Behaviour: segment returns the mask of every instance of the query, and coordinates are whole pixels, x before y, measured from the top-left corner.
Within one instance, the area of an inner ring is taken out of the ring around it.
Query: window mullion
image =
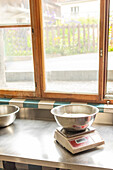
[[[37,97],[41,97],[41,80],[40,82],[41,72],[40,63],[41,57],[40,44],[41,46],[40,39],[41,35],[40,30],[40,8],[37,0],[30,0],[30,4],[31,18],[31,26],[33,31],[32,33],[32,37],[33,51],[33,55],[34,67],[34,71],[35,85],[35,89],[36,95]]]
[[[108,59],[108,46],[109,32],[109,12],[110,4],[110,0],[106,0],[106,4],[105,15],[105,44],[103,45],[105,45],[104,60],[104,84],[103,93],[103,97],[105,97],[107,85],[107,73]]]
[[[105,24],[106,18],[106,0],[100,0],[100,30],[99,45],[99,97],[100,101],[102,101],[104,96],[105,86],[104,88],[105,82],[104,84],[105,80],[105,36],[106,28],[105,30],[106,26]]]

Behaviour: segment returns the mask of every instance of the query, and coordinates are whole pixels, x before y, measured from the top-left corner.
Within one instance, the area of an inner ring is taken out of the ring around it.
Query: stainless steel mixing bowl
[[[13,123],[16,117],[16,113],[19,112],[19,107],[14,105],[0,105],[0,127],[4,127],[9,125]]]
[[[80,104],[78,105],[70,105],[72,104],[68,105],[58,106],[52,109],[51,112],[54,116],[57,123],[61,126],[69,131],[80,131],[84,130],[88,127],[92,125],[92,124],[95,119],[96,115],[99,111],[99,109],[98,108],[93,106]]]

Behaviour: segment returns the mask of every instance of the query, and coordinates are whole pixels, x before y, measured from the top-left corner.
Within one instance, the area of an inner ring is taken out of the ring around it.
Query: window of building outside
[[[79,7],[75,6],[76,7],[71,7],[71,15],[75,15],[79,13]]]
[[[79,0],[80,1],[72,0],[38,0],[40,1],[32,0],[8,0],[0,2],[0,73],[1,77],[0,82],[0,94],[5,95],[15,94],[14,91],[21,91],[18,96],[21,94],[21,96],[27,92],[27,96],[31,97],[52,98],[69,99],[87,101],[96,101],[100,102],[104,101],[105,95],[113,95],[112,61],[113,41],[113,7],[112,1],[102,0],[85,0],[87,1]],[[108,27],[108,32],[106,31]]]

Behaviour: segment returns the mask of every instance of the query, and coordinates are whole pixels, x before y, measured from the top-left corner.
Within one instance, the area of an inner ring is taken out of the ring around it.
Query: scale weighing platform
[[[90,149],[94,148],[100,145],[104,144],[104,141],[99,134],[95,129],[96,128],[91,127],[86,129],[85,131],[79,132],[68,131],[64,129],[61,127],[60,127],[55,130],[55,132],[54,137],[59,144],[61,145],[73,154],[84,151]]]

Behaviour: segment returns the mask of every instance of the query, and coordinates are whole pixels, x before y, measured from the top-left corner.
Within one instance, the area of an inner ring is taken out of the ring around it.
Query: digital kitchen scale
[[[86,129],[85,131],[79,132],[68,131],[61,127],[60,127],[55,130],[55,132],[54,137],[59,144],[60,144],[69,151],[73,154],[84,151],[90,149],[94,148],[100,145],[104,144],[104,141],[99,134],[95,129],[96,128],[91,127]]]

